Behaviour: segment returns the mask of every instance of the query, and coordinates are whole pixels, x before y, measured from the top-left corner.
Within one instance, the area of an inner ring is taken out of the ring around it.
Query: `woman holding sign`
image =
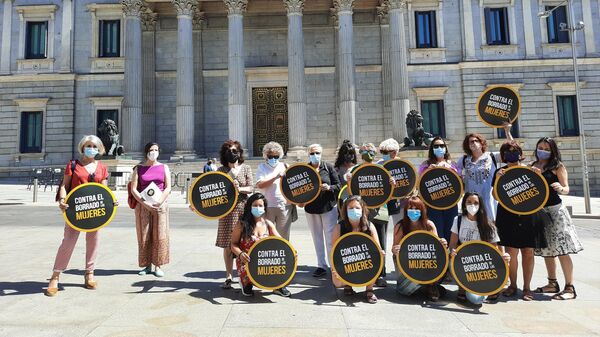
[[[451,169],[460,175],[461,172],[456,163],[451,160],[448,148],[443,138],[438,136],[434,138],[430,144],[428,152],[428,159],[420,165],[418,173],[420,177],[424,171],[430,168],[437,167],[443,167]],[[427,206],[427,212],[429,217],[435,224],[439,235],[447,240],[450,240],[452,223],[458,212],[458,205],[445,210],[436,210]]]
[[[381,247],[376,228],[368,219],[368,209],[366,203],[362,200],[360,196],[352,195],[344,201],[343,209],[341,213],[341,220],[335,228],[332,235],[332,241],[335,242],[342,236],[351,232],[360,232],[369,235],[380,249]],[[335,287],[339,288],[344,287],[344,294],[349,296],[356,294],[351,286],[345,285],[339,278],[336,272],[332,270],[332,281]],[[373,291],[374,284],[366,285],[366,296],[369,303],[377,303],[377,298]],[[382,254],[385,255],[385,251],[381,250]]]
[[[568,174],[566,168],[562,162],[560,152],[554,139],[545,137],[537,142],[533,166],[540,170],[550,189],[550,194],[542,212],[546,212],[551,221],[545,228],[545,236],[548,242],[547,248],[535,249],[535,254],[544,257],[548,275],[548,284],[533,290],[537,293],[557,293],[552,299],[564,300],[575,299],[577,295],[573,283],[573,265],[570,254],[575,254],[583,249],[576,232],[570,216],[560,197],[569,193]],[[565,278],[565,287],[561,293],[557,280],[556,273],[556,259],[557,255]]]
[[[498,203],[497,208],[496,224],[500,240],[499,244],[506,247],[510,258],[509,270],[510,284],[508,288],[504,291],[504,295],[508,297],[514,296],[517,291],[518,257],[520,252],[523,272],[523,292],[522,296],[523,300],[530,301],[534,299],[533,294],[530,288],[530,284],[533,273],[534,265],[534,248],[539,248],[546,247],[546,241],[543,232],[543,224],[536,220],[533,215],[521,215],[511,212]],[[506,167],[495,172],[492,181],[492,187],[498,177],[504,174],[505,168],[509,168],[519,166],[526,166],[521,163],[523,156],[523,152],[518,142],[514,141],[510,141],[501,145],[500,154],[503,163],[506,163]]]
[[[237,257],[236,262],[242,294],[245,296],[253,296],[253,285],[246,271],[246,264],[250,260],[248,252],[253,245],[261,239],[270,236],[281,237],[273,223],[265,218],[265,211],[268,207],[268,203],[264,195],[256,193],[249,197],[244,207],[244,211],[239,221],[234,228],[231,241],[231,252]],[[274,293],[284,297],[290,297],[291,293],[287,288],[284,287],[274,290]]]
[[[78,186],[90,182],[96,182],[107,186],[108,171],[105,165],[95,159],[97,155],[102,155],[106,152],[102,142],[96,135],[89,135],[82,138],[78,145],[78,150],[81,156],[79,160],[69,162],[66,167],[62,183],[59,188],[59,208],[64,212],[69,206],[64,202],[68,192],[74,189]],[[52,275],[47,289],[45,293],[48,296],[55,296],[58,291],[58,284],[60,273],[64,271],[67,267],[72,254],[80,232],[65,224],[63,240],[58,250],[56,257]],[[98,231],[86,232],[86,263],[84,279],[84,284],[86,289],[96,289],[97,283],[94,279],[95,262],[98,249]]]
[[[465,155],[457,164],[459,170],[462,174],[465,187],[465,192],[474,192],[479,194],[482,198],[484,202],[483,204],[489,217],[492,221],[496,219],[496,214],[497,202],[492,195],[492,186],[491,181],[495,173],[498,168],[499,154],[487,151],[487,141],[481,134],[471,133],[466,136],[462,145]],[[507,141],[513,140],[510,130],[512,124],[506,124],[503,126]]]
[[[142,275],[152,274],[152,265],[156,266],[153,274],[158,277],[164,276],[161,266],[169,263],[169,209],[166,201],[171,191],[171,175],[168,166],[158,161],[159,151],[159,144],[151,142],[145,145],[144,151],[145,155],[144,163],[135,167],[131,176],[131,193],[137,201],[135,211],[136,229],[138,241],[138,260],[139,266],[144,268],[138,273]]]
[[[500,240],[495,226],[489,219],[483,206],[482,208],[482,198],[476,193],[467,192],[463,197],[461,207],[463,213],[455,217],[451,230],[452,233],[449,245],[451,256],[456,256],[456,249],[460,244],[476,240],[481,240],[492,244],[501,251],[506,261],[510,262],[510,255],[504,252],[504,248],[497,244]],[[457,297],[459,301],[469,300],[472,304],[481,304],[485,297],[470,293],[465,293],[464,289],[459,287],[458,295]],[[498,299],[499,293],[487,297],[488,301],[494,301]]]
[[[439,236],[434,223],[428,219],[426,207],[423,201],[417,196],[413,196],[408,199],[403,219],[394,226],[394,236],[392,249],[392,253],[396,256],[400,253],[400,243],[403,237],[414,231],[421,230],[427,231]],[[401,295],[409,296],[419,289],[423,289],[424,294],[432,301],[437,301],[441,295],[445,290],[442,286],[436,283],[425,285],[420,285],[407,279],[401,271],[397,269],[398,278],[397,283],[397,290]],[[439,238],[444,246],[447,246],[447,241],[443,238]],[[395,263],[396,268],[398,268],[397,264]]]
[[[250,165],[244,164],[243,151],[242,147],[239,141],[235,140],[227,140],[222,145],[220,151],[220,161],[222,166],[218,168],[218,171],[228,174],[233,180],[239,195],[237,204],[233,210],[229,214],[218,221],[218,231],[215,245],[223,249],[223,254],[226,271],[226,279],[222,286],[223,289],[231,289],[232,280],[233,260],[231,249],[231,237],[233,228],[238,222],[243,212],[248,195],[252,193],[254,188],[252,172]]]

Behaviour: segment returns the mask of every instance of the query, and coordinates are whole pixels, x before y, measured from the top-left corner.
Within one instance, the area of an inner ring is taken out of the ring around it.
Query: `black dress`
[[[500,241],[498,244],[506,247],[519,248],[545,248],[547,245],[544,233],[544,229],[543,222],[536,220],[539,218],[534,215],[519,215],[511,212],[498,203],[497,208],[496,225]],[[492,180],[492,187],[497,178],[499,170],[497,170]]]

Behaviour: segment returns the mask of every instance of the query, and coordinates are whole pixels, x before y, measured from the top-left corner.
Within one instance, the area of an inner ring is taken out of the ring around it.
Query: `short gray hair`
[[[394,139],[392,137],[381,142],[379,146],[379,150],[382,151],[398,151],[399,149],[399,143]]]
[[[263,158],[267,159],[268,152],[269,153],[275,153],[279,154],[280,157],[283,156],[284,152],[283,148],[279,143],[272,141],[267,143],[263,146],[262,155],[263,153]]]
[[[372,150],[376,152],[377,150],[373,143],[363,143],[360,147],[360,151],[368,150]]]
[[[104,155],[106,153],[105,148],[102,141],[101,142],[100,138],[94,135],[87,135],[82,138],[78,144],[78,152],[83,155],[83,147],[87,142],[91,142],[96,146],[98,150],[100,155]]]
[[[318,152],[322,152],[323,149],[321,145],[319,144],[312,144],[308,146],[307,150],[309,150],[313,148],[318,149]]]

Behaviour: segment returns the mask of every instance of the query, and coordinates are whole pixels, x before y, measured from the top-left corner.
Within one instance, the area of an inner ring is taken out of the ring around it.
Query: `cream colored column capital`
[[[124,15],[127,16],[137,17],[140,18],[144,7],[144,2],[141,0],[121,0]]]
[[[172,2],[176,10],[178,16],[193,16],[193,15],[196,10],[196,9],[198,2],[197,0],[172,0]]]
[[[283,0],[284,4],[286,8],[288,16],[289,15],[302,15],[304,7],[305,0]]]
[[[243,15],[247,8],[248,2],[248,0],[223,0],[225,4],[227,7],[228,15]]]
[[[333,4],[338,13],[344,12],[348,12],[352,13],[353,12],[353,8],[354,0],[333,0]]]

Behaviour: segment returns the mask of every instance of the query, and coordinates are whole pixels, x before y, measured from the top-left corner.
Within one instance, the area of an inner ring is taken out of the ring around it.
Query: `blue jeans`
[[[427,212],[428,218],[435,224],[438,235],[438,237],[446,239],[449,243],[451,234],[451,229],[453,222],[454,218],[458,215],[458,206],[455,206],[447,210],[436,210],[428,207]]]

